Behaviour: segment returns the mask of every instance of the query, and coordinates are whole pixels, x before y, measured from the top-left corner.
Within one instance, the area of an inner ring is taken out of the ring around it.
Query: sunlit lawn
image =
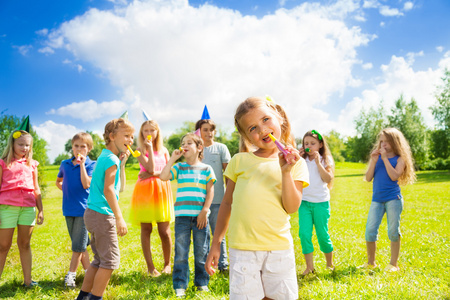
[[[380,229],[377,258],[381,270],[365,271],[356,268],[365,262],[365,249],[364,230],[371,197],[372,184],[363,181],[364,164],[342,163],[336,166],[336,178],[331,198],[332,214],[330,222],[330,233],[335,249],[336,272],[332,274],[325,270],[325,260],[314,241],[317,276],[303,279],[299,277],[299,298],[307,299],[450,299],[450,244],[449,207],[450,173],[441,171],[418,172],[419,181],[415,184],[402,189],[405,203],[401,226],[402,234],[402,246],[399,264],[402,271],[395,274],[387,274],[382,271],[389,261],[389,244],[385,219]],[[70,243],[61,209],[61,193],[54,185],[58,167],[48,167],[45,178],[49,185],[44,201],[45,215],[44,225],[36,227],[32,238],[33,260],[33,279],[39,282],[40,287],[33,290],[22,289],[22,274],[16,242],[10,250],[0,284],[0,299],[75,299],[80,287],[73,290],[63,288],[63,278],[67,271],[70,258]],[[155,279],[147,276],[139,240],[140,229],[129,224],[129,233],[120,239],[121,256],[121,268],[115,272],[105,294],[105,299],[164,299],[174,297],[171,276],[162,276]],[[228,279],[227,275],[219,274],[212,277],[210,283],[211,293],[197,294],[190,288],[186,297],[201,299],[228,299]],[[138,169],[133,167],[127,169],[127,189],[121,196],[120,204],[125,216],[129,213],[129,204]],[[297,269],[299,275],[305,267],[298,236],[298,225],[297,214],[293,214],[291,221],[297,259]],[[154,259],[159,270],[164,265],[158,236],[155,231],[152,237]],[[81,287],[83,272],[79,269],[77,283]]]

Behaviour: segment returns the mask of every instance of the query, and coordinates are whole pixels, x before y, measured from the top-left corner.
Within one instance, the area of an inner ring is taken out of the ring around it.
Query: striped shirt
[[[184,162],[176,163],[171,169],[172,179],[178,181],[176,200],[174,207],[176,217],[181,216],[189,216],[194,217],[198,216],[202,209],[205,201],[207,192],[206,187],[209,181],[215,182],[216,180],[212,167],[208,165],[201,163],[194,165],[190,165]]]

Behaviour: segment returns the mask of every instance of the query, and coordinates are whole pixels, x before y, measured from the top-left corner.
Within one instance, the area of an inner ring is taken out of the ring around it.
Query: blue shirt
[[[90,191],[87,204],[89,209],[93,210],[102,214],[109,215],[114,215],[114,214],[107,201],[104,194],[105,178],[105,174],[106,170],[113,166],[117,166],[117,171],[115,177],[114,189],[117,201],[119,199],[120,181],[120,161],[118,157],[108,149],[103,149],[101,154],[98,159],[93,173],[91,182]]]
[[[400,199],[401,195],[400,186],[398,185],[398,181],[392,181],[388,174],[384,163],[380,155],[377,161],[374,172],[373,191],[373,196],[372,201],[379,202],[385,202],[396,199]],[[388,159],[390,163],[395,169],[399,156],[396,156]]]
[[[63,161],[62,160],[57,178],[63,178],[62,185],[63,196],[62,207],[63,215],[73,217],[83,217],[87,204],[87,200],[89,195],[90,189],[84,189],[81,181],[80,168],[80,164],[73,164],[74,157],[71,158]],[[96,162],[91,160],[86,156],[85,167],[88,176],[91,178]]]
[[[174,206],[175,216],[189,216],[194,217],[198,216],[202,209],[205,201],[207,192],[206,187],[209,181],[213,180],[213,184],[216,181],[214,172],[211,166],[201,163],[194,165],[190,165],[184,162],[175,164],[171,169],[172,180],[178,180],[176,199]]]

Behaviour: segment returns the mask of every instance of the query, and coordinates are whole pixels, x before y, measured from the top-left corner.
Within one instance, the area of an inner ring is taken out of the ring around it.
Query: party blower
[[[286,157],[289,153],[288,151],[284,149],[284,147],[273,135],[269,133],[269,136],[274,143],[275,143],[278,148],[284,155]]]
[[[306,148],[305,151],[306,152],[310,152],[311,151],[310,148]]]
[[[77,157],[76,161],[79,163],[81,162],[81,154],[78,154]]]
[[[136,150],[137,151],[133,151],[129,145],[125,145],[128,149],[134,158],[135,157],[139,157],[141,155],[140,151]]]

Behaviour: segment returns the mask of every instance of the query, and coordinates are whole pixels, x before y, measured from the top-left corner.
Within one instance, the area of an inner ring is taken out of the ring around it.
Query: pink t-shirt
[[[154,170],[155,172],[159,172],[163,170],[163,169],[167,163],[167,160],[164,154],[165,153],[161,151],[160,155],[157,151],[155,151],[153,152],[154,156]],[[141,172],[146,171],[146,170],[140,163],[140,168]],[[148,157],[148,153],[146,153],[147,158]]]
[[[34,184],[33,173],[37,171],[38,162],[32,159],[30,167],[26,163],[26,159],[13,160],[12,164],[8,168],[4,161],[0,158],[0,165],[2,168],[2,178],[0,190],[0,204],[4,204],[8,205],[34,207],[36,204],[34,193]]]

